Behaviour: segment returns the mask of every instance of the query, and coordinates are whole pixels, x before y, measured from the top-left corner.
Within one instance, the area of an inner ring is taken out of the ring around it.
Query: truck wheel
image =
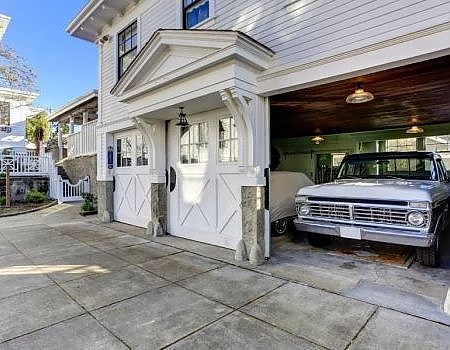
[[[289,223],[287,218],[282,218],[272,223],[272,235],[275,236],[280,236],[286,233],[288,229]]]
[[[330,236],[326,235],[319,234],[307,232],[306,234],[307,240],[310,245],[314,247],[318,247],[320,248],[329,245],[330,241]]]
[[[437,235],[435,240],[431,246],[429,247],[418,247],[416,250],[416,256],[419,263],[425,266],[437,267],[440,263],[440,235]]]

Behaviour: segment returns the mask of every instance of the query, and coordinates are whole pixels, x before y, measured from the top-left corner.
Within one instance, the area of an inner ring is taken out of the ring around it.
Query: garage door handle
[[[169,172],[169,191],[172,192],[174,191],[176,184],[176,172],[174,168],[172,167],[170,167]]]

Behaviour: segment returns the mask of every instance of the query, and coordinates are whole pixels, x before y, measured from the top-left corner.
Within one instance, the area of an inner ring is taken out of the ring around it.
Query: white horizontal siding
[[[210,0],[215,2],[213,18],[205,23],[200,29],[223,29],[240,30],[272,49],[276,53],[273,67],[266,73],[273,73],[290,67],[299,66],[367,47],[446,23],[450,21],[450,0],[302,0],[298,1],[248,0]],[[158,28],[179,28],[182,0],[142,0],[136,6],[114,20],[111,28],[105,28],[105,32],[112,36],[113,40],[104,45],[103,50],[101,91],[102,105],[102,114],[105,121],[124,117],[127,112],[125,105],[118,102],[108,93],[117,81],[117,61],[116,42],[117,33],[134,20],[138,19],[139,37],[139,49],[145,44]]]
[[[139,42],[138,49],[141,49],[157,29],[162,28],[176,28],[177,24],[177,6],[180,2],[177,0],[148,0],[139,2],[137,6],[133,8],[123,16],[115,20],[110,28],[105,29],[105,34],[111,35],[112,39],[103,45],[103,51],[101,79],[102,120],[107,123],[108,121],[120,119],[126,116],[127,112],[127,108],[125,104],[118,102],[115,97],[110,94],[110,91],[117,82],[117,33],[134,21],[138,19]]]
[[[395,1],[377,0],[343,0],[325,1],[315,0],[293,1],[289,0],[277,2],[268,0],[264,1],[224,1],[216,0],[215,20],[207,23],[203,28],[230,29],[243,31],[272,49],[276,53],[273,71],[292,66],[309,63],[395,38],[448,22],[450,18],[450,2],[446,0],[399,0]]]

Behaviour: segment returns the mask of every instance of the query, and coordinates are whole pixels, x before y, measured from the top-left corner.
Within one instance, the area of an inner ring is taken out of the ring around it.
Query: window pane
[[[123,74],[128,67],[131,62],[135,57],[137,53],[137,22],[133,22],[131,25],[118,34],[118,57],[119,77]]]
[[[124,137],[126,138],[117,139],[117,166],[120,167],[124,167],[131,166],[131,139],[128,137]]]
[[[139,166],[143,166],[148,165],[148,149],[144,139],[143,136],[137,136],[136,147],[136,165]]]
[[[209,1],[200,1],[196,4],[192,5],[193,1],[184,1],[185,22],[186,28],[190,28],[205,20],[209,18],[210,14],[209,13]]]
[[[219,162],[236,162],[238,159],[238,144],[237,129],[233,117],[228,117],[219,120],[219,156]]]
[[[207,134],[208,132],[207,123],[198,123],[185,128],[180,128],[180,162],[183,164],[191,164],[207,162],[208,160],[208,139]]]

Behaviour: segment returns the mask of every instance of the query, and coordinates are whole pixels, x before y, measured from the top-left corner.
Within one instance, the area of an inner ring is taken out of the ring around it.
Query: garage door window
[[[208,160],[208,128],[206,122],[202,122],[200,123],[193,124],[189,127],[182,127],[180,130],[180,163],[185,164],[206,163]]]
[[[128,167],[132,165],[131,159],[131,152],[132,148],[131,143],[131,138],[129,137],[125,137],[123,138],[117,139],[116,149],[117,159],[117,167]]]
[[[238,144],[237,129],[233,117],[228,117],[219,120],[219,162],[236,162],[238,159]]]
[[[416,151],[417,149],[417,138],[402,138],[400,139],[393,139],[387,140],[387,151],[390,152],[401,151],[399,152],[410,151]]]
[[[138,135],[136,139],[136,165],[139,166],[144,166],[148,165],[148,148],[142,135]]]

